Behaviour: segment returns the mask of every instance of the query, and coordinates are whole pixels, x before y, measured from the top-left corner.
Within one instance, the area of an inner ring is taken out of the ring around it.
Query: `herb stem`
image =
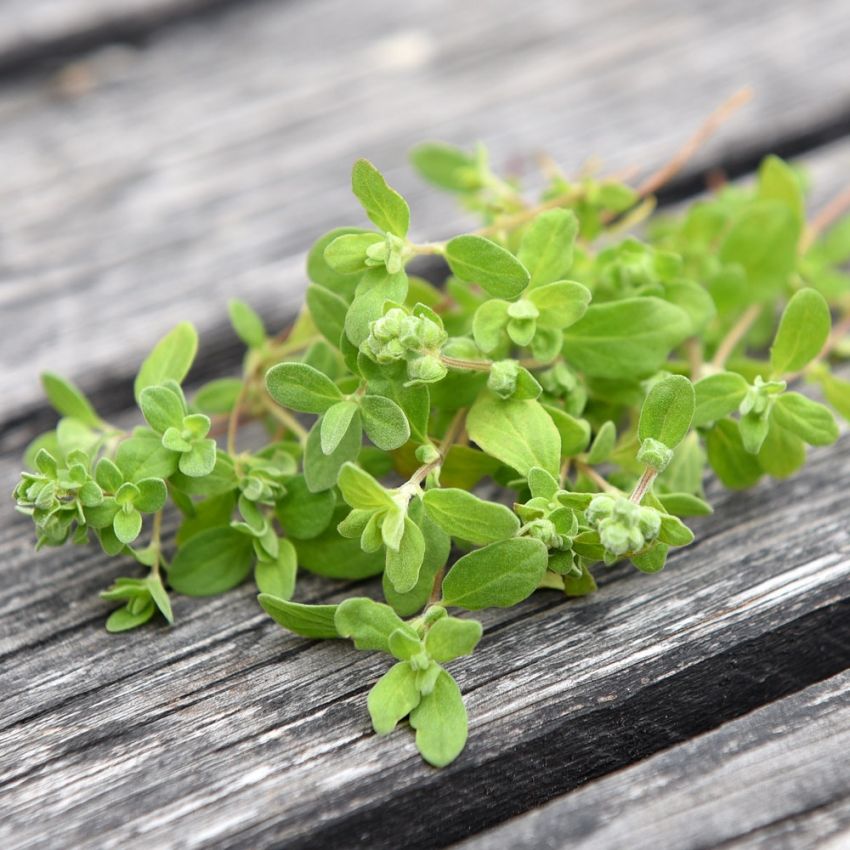
[[[479,361],[456,358],[441,354],[440,358],[444,365],[452,368],[483,372],[489,372],[492,367],[492,361],[486,360]]]
[[[588,464],[582,461],[576,459],[575,461],[577,470],[588,478],[604,492],[614,494],[618,494],[620,491],[610,483],[594,469]]]
[[[264,393],[262,397],[262,405],[265,410],[282,425],[294,434],[302,447],[307,444],[308,430],[293,416],[289,412],[275,404],[271,397]]]
[[[711,362],[712,369],[719,371],[723,369],[727,360],[737,346],[741,342],[760,315],[762,309],[761,305],[753,304],[744,312],[720,342]]]
[[[850,186],[847,186],[826,205],[813,219],[806,229],[800,244],[800,252],[803,253],[809,249],[823,231],[827,228],[850,207]]]
[[[155,550],[156,558],[150,568],[150,574],[156,578],[160,578],[161,544],[161,532],[163,515],[163,511],[159,510],[154,514],[152,528],[150,544],[151,548]]]
[[[652,485],[657,475],[657,470],[650,467],[647,467],[629,497],[630,501],[636,504],[640,504],[646,493]]]
[[[713,112],[708,117],[678,151],[670,161],[643,180],[636,189],[638,194],[642,199],[653,194],[683,169],[687,163],[711,135],[730,118],[733,113],[750,101],[754,93],[752,88],[748,86],[736,92]]]

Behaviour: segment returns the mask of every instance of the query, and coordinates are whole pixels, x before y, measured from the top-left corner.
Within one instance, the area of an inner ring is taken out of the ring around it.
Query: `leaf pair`
[[[455,759],[465,744],[467,733],[467,715],[457,684],[441,664],[472,652],[481,637],[481,623],[446,616],[444,608],[431,609],[420,627],[424,635],[400,619],[389,607],[365,598],[351,598],[337,606],[334,619],[336,630],[341,636],[351,638],[358,649],[383,651],[394,656],[398,661],[371,689],[367,702],[374,729],[380,735],[390,734],[400,720],[410,715],[410,724],[416,731],[416,744],[424,759],[436,766],[444,766]]]

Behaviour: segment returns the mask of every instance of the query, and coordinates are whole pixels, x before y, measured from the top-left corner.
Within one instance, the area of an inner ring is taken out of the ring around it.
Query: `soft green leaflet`
[[[135,380],[134,389],[137,400],[145,387],[163,384],[167,380],[182,382],[193,362],[197,351],[198,339],[196,330],[189,322],[183,322],[175,327],[172,331],[159,341],[142,365]]]
[[[410,218],[410,212],[407,204],[399,194],[389,187],[382,175],[368,160],[360,159],[355,163],[352,173],[352,189],[371,221],[381,229],[402,238],[407,234]]]
[[[655,439],[671,449],[678,445],[688,432],[694,415],[695,403],[694,387],[686,377],[673,375],[660,381],[652,387],[641,409],[638,431],[640,440]]]
[[[451,488],[438,488],[426,492],[423,500],[428,514],[447,534],[458,539],[480,546],[515,536],[521,524],[515,514],[505,506],[483,500],[463,490]]]
[[[620,560],[653,575],[694,539],[686,518],[711,514],[703,488],[712,475],[730,489],[748,488],[767,476],[784,480],[840,435],[833,411],[850,420],[850,382],[839,364],[849,356],[850,216],[824,230],[825,217],[806,222],[806,179],[776,156],[764,159],[755,181],[706,194],[680,216],[650,215],[654,201],[625,183],[588,174],[568,181],[557,168],[546,169],[539,199],[530,198],[518,179],[496,173],[482,144],[470,150],[430,141],[412,151],[413,165],[429,184],[450,191],[476,221],[454,232],[410,237],[411,208],[370,161],[355,162],[350,184],[369,227],[339,227],[318,237],[306,257],[306,304],[288,329],[267,328],[260,314],[238,298],[226,304],[232,326],[246,349],[240,373],[183,388],[199,346],[193,325],[182,322],[155,345],[135,377],[136,420],[128,426],[110,423],[72,382],[47,371],[41,380],[59,421],[25,450],[26,468],[14,490],[16,509],[33,521],[36,548],[89,543],[124,561],[128,573],[102,592],[111,633],[174,620],[171,593],[200,596],[222,593],[253,579],[261,608],[292,635],[278,634],[283,659],[297,639],[349,639],[357,650],[384,653],[387,664],[377,681],[352,678],[352,693],[362,693],[376,734],[388,735],[406,718],[425,761],[443,767],[461,754],[467,735],[466,708],[451,672],[475,652],[492,652],[469,611],[516,605],[539,590],[568,599],[594,593],[599,573]],[[428,255],[451,272],[443,286],[415,275]],[[351,675],[374,668],[353,664]],[[337,645],[341,666],[351,660]],[[625,233],[638,221],[640,237]]]
[[[277,622],[288,630],[304,637],[325,639],[340,637],[335,625],[336,605],[309,605],[293,602],[262,592],[258,597],[258,601],[265,611]]]
[[[445,251],[446,258],[453,273],[463,280],[478,283],[494,296],[504,298],[513,298],[520,294],[530,281],[529,272],[517,258],[504,248],[484,237],[472,235],[455,237],[447,243]]]
[[[770,361],[773,374],[778,377],[801,369],[819,354],[828,337],[831,323],[829,308],[823,296],[814,289],[801,289],[789,301],[783,314],[770,353]]]
[[[553,420],[536,400],[501,399],[489,393],[484,393],[475,401],[467,416],[467,429],[471,438],[487,453],[515,469],[521,474],[526,474],[531,467],[538,466],[554,474],[559,470],[561,450],[561,439]]]
[[[543,576],[547,563],[546,546],[538,540],[530,538],[516,538],[490,544],[460,558],[447,575],[443,583],[443,604],[473,610],[489,607],[509,607],[523,600],[532,593]]]

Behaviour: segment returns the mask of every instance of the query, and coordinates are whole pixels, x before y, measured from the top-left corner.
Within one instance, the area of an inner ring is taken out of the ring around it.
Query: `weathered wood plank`
[[[725,725],[716,730],[590,785],[458,846],[468,850],[543,848],[550,850],[619,850],[625,846],[637,850],[695,850],[708,847],[801,850],[834,842],[834,848],[850,845],[850,763],[845,756],[850,742],[850,673],[846,672]]]
[[[118,638],[102,632],[103,605],[92,596],[118,569],[97,555],[81,559],[72,553],[29,554],[20,523],[3,531],[4,580],[0,592],[4,653],[0,675],[0,840],[7,847],[127,847],[156,845],[258,847],[397,846],[400,829],[409,848],[441,846],[818,680],[850,665],[850,547],[843,493],[850,467],[850,435],[834,449],[815,453],[807,471],[792,481],[720,498],[717,516],[698,524],[698,543],[674,557],[664,575],[646,578],[621,567],[609,572],[599,595],[569,604],[544,591],[514,611],[485,613],[485,640],[475,659],[455,666],[472,718],[469,748],[453,766],[438,773],[421,764],[405,729],[383,742],[369,732],[364,693],[387,663],[337,642],[309,643],[287,635],[257,611],[248,587],[215,600],[179,600],[174,629],[147,628]],[[300,592],[318,599],[320,582],[308,581]],[[11,462],[6,457],[0,479],[9,478]]]
[[[290,314],[303,289],[302,253],[319,232],[360,215],[347,189],[349,165],[358,154],[373,157],[413,202],[415,236],[439,236],[459,220],[451,199],[428,193],[403,166],[407,147],[425,137],[443,137],[466,144],[480,137],[492,146],[497,163],[519,156],[527,169],[530,153],[546,147],[570,169],[597,153],[614,167],[634,163],[651,167],[667,157],[713,107],[747,81],[760,95],[694,163],[694,168],[779,144],[798,133],[836,122],[847,110],[845,47],[850,25],[843,0],[823,0],[816,16],[796,0],[771,4],[701,1],[685,7],[667,0],[574,5],[552,0],[527,7],[501,0],[470,4],[417,0],[394,7],[369,0],[353,16],[344,0],[310,3],[250,4],[208,22],[164,33],[143,50],[89,65],[94,88],[80,97],[37,82],[0,92],[0,154],[7,165],[0,193],[4,213],[1,306],[5,331],[0,340],[0,421],[11,421],[40,400],[36,373],[60,364],[89,389],[109,378],[129,376],[151,339],[181,318],[192,317],[205,332],[222,324],[225,297],[236,294],[250,300],[277,322]]]
[[[225,5],[233,0],[121,0],[120,4],[107,0],[4,0],[0,5],[0,73],[18,72],[35,67],[55,65],[59,58],[117,40],[140,39],[157,29],[206,10]]]

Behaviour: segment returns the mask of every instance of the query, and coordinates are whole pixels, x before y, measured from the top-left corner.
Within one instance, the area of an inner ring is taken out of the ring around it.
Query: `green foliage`
[[[833,410],[850,420],[850,381],[831,373],[832,361],[850,352],[844,334],[850,279],[838,266],[850,260],[850,218],[822,235],[805,222],[804,187],[796,171],[773,156],[764,160],[754,187],[722,189],[673,220],[653,216],[643,242],[621,231],[652,208],[634,189],[611,179],[549,177],[538,206],[521,197],[518,184],[493,172],[483,146],[471,152],[433,141],[413,150],[413,165],[429,183],[454,193],[467,211],[482,215],[483,229],[422,245],[409,240],[410,208],[369,161],[356,162],[351,186],[373,229],[342,227],[320,237],[308,252],[306,306],[287,333],[272,335],[252,307],[236,299],[227,305],[233,328],[247,348],[241,376],[208,381],[187,397],[182,387],[199,344],[193,326],[183,322],[156,344],[135,378],[139,425],[128,432],[104,420],[77,386],[50,372],[41,377],[59,419],[55,428],[32,443],[15,495],[18,510],[33,520],[38,548],[93,541],[108,555],[126,557],[142,575],[118,578],[101,596],[117,606],[105,624],[112,633],[174,619],[170,593],[198,596],[222,593],[253,578],[261,607],[285,630],[308,639],[349,638],[358,650],[383,652],[393,661],[365,700],[376,734],[388,735],[407,717],[424,760],[441,767],[459,756],[467,736],[467,715],[458,685],[444,666],[472,654],[482,637],[481,623],[452,613],[517,605],[541,588],[576,598],[596,591],[595,565],[627,560],[641,573],[658,573],[674,550],[695,539],[683,519],[712,513],[701,488],[709,469],[729,489],[749,488],[765,476],[783,479],[803,467],[809,446],[827,446],[839,437]],[[407,273],[408,263],[424,254],[444,257],[452,274],[442,290]],[[335,581],[334,604],[304,602],[299,569]],[[821,389],[827,405],[798,392],[801,375]],[[845,311],[840,330],[830,332],[833,311]],[[342,599],[355,582],[376,579]]]

